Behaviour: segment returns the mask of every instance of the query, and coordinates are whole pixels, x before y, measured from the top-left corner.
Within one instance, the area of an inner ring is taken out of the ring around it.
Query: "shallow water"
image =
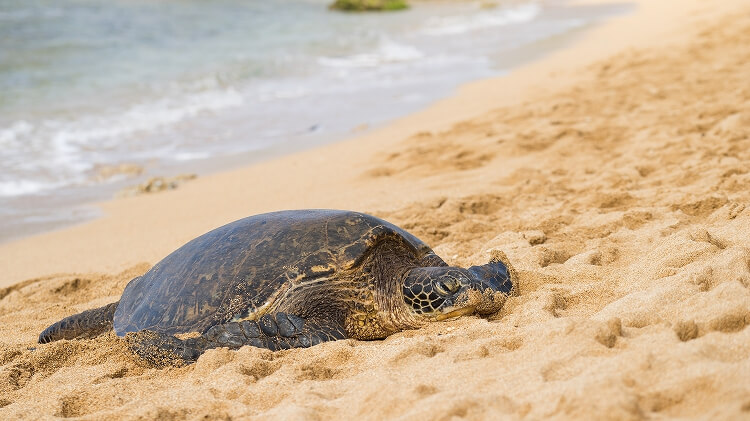
[[[544,41],[563,38],[608,16],[628,10],[626,6],[569,6],[559,1],[500,4],[490,9],[475,3],[420,4],[405,12],[382,14],[347,14],[328,11],[324,0],[239,1],[161,0],[79,0],[63,2],[48,0],[2,0],[0,8],[0,242],[94,216],[96,211],[80,204],[110,197],[119,189],[140,180],[110,169],[124,163],[145,169],[141,177],[217,168],[229,161],[239,164],[341,138],[357,127],[371,127],[420,108],[451,92],[457,85],[470,80],[502,74],[525,58],[544,53]]]

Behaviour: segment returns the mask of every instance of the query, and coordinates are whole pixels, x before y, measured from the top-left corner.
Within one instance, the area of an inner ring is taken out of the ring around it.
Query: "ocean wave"
[[[538,4],[530,3],[506,8],[499,8],[495,10],[484,10],[478,13],[462,16],[449,16],[431,19],[422,33],[429,35],[441,36],[442,35],[455,35],[477,30],[508,25],[528,22],[536,18],[541,13],[541,8]]]
[[[265,102],[277,100],[284,100],[300,98],[308,96],[312,93],[310,87],[294,86],[286,86],[282,83],[267,83],[258,87],[257,98],[260,102]]]
[[[53,189],[61,186],[61,183],[48,183],[31,180],[7,180],[5,181],[0,181],[0,197],[6,197],[21,196],[35,194]]]
[[[170,145],[161,142],[139,145],[139,138],[201,114],[239,106],[245,102],[243,96],[233,88],[190,93],[133,105],[119,113],[111,112],[82,116],[72,120],[44,120],[32,123],[25,120],[17,121],[4,128],[0,128],[0,144],[5,152],[0,157],[0,196],[19,196],[33,194],[58,187],[76,185],[87,182],[87,175],[94,167],[94,163],[102,159],[115,160],[133,156],[147,160],[171,155],[175,152]],[[181,151],[182,155],[177,155],[178,160],[199,159],[197,155]]]
[[[17,141],[21,137],[29,134],[33,130],[33,126],[23,119],[14,123],[9,127],[0,130],[0,145],[7,147],[11,147],[13,143]]]
[[[188,161],[204,159],[209,158],[210,154],[207,152],[178,152],[171,157],[177,161]]]
[[[320,57],[316,60],[320,65],[339,68],[351,68],[374,67],[386,63],[403,62],[416,60],[424,57],[424,53],[412,46],[404,44],[400,44],[389,40],[382,40],[375,51],[342,57]]]
[[[136,105],[121,114],[83,119],[82,121],[64,125],[69,127],[55,134],[53,142],[64,144],[84,144],[96,140],[121,137],[152,130],[177,123],[187,118],[192,117],[202,112],[213,111],[242,105],[244,101],[243,97],[235,90],[230,89],[223,91],[214,91],[191,94],[180,98],[166,98],[154,102]]]

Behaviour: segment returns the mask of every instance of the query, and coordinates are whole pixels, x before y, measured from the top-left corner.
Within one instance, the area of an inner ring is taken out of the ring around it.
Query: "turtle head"
[[[412,269],[405,274],[402,288],[404,300],[413,312],[429,320],[443,320],[469,314],[489,315],[499,311],[509,295],[514,294],[517,277],[502,253],[496,252],[488,264],[477,266],[473,266],[467,269],[447,266],[429,267],[420,267]]]

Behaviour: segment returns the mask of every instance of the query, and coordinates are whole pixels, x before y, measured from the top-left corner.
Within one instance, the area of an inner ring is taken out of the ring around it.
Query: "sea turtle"
[[[195,361],[205,350],[216,347],[238,348],[246,344],[273,350],[312,346],[325,341],[348,338],[366,340],[381,339],[400,330],[416,328],[428,322],[472,314],[488,315],[497,312],[515,290],[516,276],[502,253],[495,253],[488,264],[463,268],[449,266],[424,243],[408,232],[384,220],[360,212],[333,210],[290,210],[251,216],[222,226],[194,239],[164,258],[143,275],[130,280],[118,302],[70,316],[50,326],[39,335],[39,343],[98,335],[113,328],[116,334],[125,337],[131,349],[141,357],[157,365]]]

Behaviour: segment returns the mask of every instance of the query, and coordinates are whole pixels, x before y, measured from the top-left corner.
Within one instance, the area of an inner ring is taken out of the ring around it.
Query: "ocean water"
[[[94,217],[97,211],[84,203],[112,197],[116,191],[150,176],[190,172],[202,173],[336,140],[361,127],[373,127],[425,106],[467,81],[501,74],[560,45],[602,19],[628,11],[628,5],[574,6],[562,1],[521,1],[488,3],[458,2],[420,3],[406,12],[351,14],[329,11],[325,0],[0,0],[0,242]],[[110,171],[121,163],[144,168],[139,178]]]

